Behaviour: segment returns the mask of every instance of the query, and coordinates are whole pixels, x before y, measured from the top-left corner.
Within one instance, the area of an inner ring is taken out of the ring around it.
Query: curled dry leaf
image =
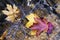
[[[47,33],[48,35],[51,34],[54,27],[53,27],[52,23],[48,22],[48,29]]]

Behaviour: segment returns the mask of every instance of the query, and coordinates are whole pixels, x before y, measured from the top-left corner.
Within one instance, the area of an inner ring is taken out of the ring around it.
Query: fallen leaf
[[[33,30],[37,30],[36,35],[38,35],[42,32],[46,32],[48,35],[52,33],[53,27],[52,23],[47,21],[45,18],[41,19],[42,18],[35,18],[35,21],[39,22],[35,24],[33,24],[33,26],[29,29]]]
[[[1,11],[6,15],[7,15],[7,16],[6,20],[9,21],[14,22],[15,20],[16,17],[17,19],[19,12],[19,10],[14,3],[13,8],[11,5],[7,4],[7,7],[8,11],[6,10]]]
[[[51,34],[54,27],[53,27],[52,23],[48,22],[48,29],[47,33],[48,35]]]
[[[45,23],[39,18],[35,18],[35,21],[39,22],[37,24],[33,24],[33,26],[29,29],[34,30],[38,30],[37,33],[38,35],[43,31],[47,32],[48,28],[48,25]]]
[[[26,24],[27,29],[28,28],[32,26],[34,22],[35,23],[37,22],[33,19],[36,17],[39,17],[35,14],[31,13],[31,14],[26,16],[26,18],[29,20]]]

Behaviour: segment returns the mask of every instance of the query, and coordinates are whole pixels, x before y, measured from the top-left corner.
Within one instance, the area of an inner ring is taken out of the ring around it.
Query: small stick
[[[3,40],[7,34],[7,30],[8,31],[7,29],[2,35],[0,38],[0,40]]]

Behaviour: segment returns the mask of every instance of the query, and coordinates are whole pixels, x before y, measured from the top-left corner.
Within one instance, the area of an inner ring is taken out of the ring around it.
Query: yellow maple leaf
[[[35,14],[31,13],[31,14],[26,16],[26,18],[30,21],[27,22],[26,27],[28,28],[34,24],[32,23],[36,23],[37,22],[33,19],[36,17],[39,17]]]
[[[14,22],[16,17],[18,17],[19,11],[19,10],[14,3],[13,8],[11,5],[7,4],[7,7],[8,11],[6,10],[1,11],[6,15],[7,15],[7,16],[6,20],[9,21]]]

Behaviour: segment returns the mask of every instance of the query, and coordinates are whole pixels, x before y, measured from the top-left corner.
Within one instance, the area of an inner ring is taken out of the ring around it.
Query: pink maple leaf
[[[47,21],[47,20],[43,18],[44,19],[39,18],[35,18],[35,20],[37,23],[38,24],[33,24],[30,29],[33,30],[37,30],[36,36],[37,34],[37,36],[43,31],[47,32],[48,36],[52,31],[53,30],[53,26],[52,23]]]
[[[29,29],[33,30],[37,30],[37,33],[35,34],[39,35],[42,31],[47,31],[48,29],[48,25],[44,22],[42,22],[44,21],[39,18],[35,18],[35,21],[39,22],[37,24],[33,24],[31,28]]]

